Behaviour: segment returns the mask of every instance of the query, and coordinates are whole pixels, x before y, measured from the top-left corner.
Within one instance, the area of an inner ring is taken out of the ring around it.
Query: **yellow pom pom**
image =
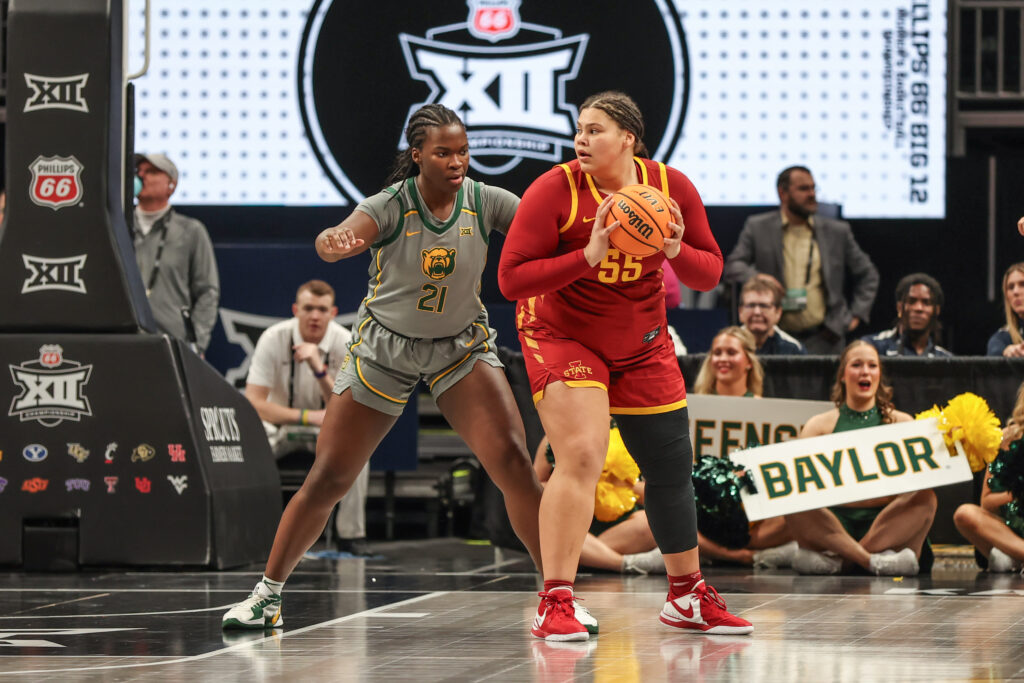
[[[944,440],[951,453],[955,454],[955,442],[961,442],[972,472],[977,472],[985,468],[997,455],[1002,436],[999,421],[982,397],[968,392],[959,395],[950,400],[945,408],[940,410],[937,406],[916,415],[916,419],[937,418],[939,429],[943,432]]]
[[[603,468],[602,477],[609,475],[630,483],[637,481],[640,475],[639,468],[628,452],[622,439],[619,428],[611,429],[608,450]]]
[[[618,429],[614,428],[610,433],[609,447],[601,476],[595,494],[595,516],[599,521],[606,522],[614,521],[635,507],[637,496],[631,487],[640,477],[639,468],[626,449]]]
[[[636,496],[632,489],[616,485],[608,481],[600,480],[597,486],[595,498],[595,518],[603,522],[615,521],[634,508],[637,500]]]

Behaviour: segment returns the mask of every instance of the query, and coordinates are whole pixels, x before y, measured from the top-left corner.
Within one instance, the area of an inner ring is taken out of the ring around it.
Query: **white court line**
[[[7,619],[67,619],[90,618],[116,617],[137,616],[165,615],[194,613],[223,610],[228,609],[238,603],[227,603],[227,604],[213,607],[192,609],[164,611],[155,611],[128,613],[90,614],[79,614],[71,615],[67,614],[55,615],[38,615],[0,616],[0,622]]]
[[[95,599],[101,597],[109,596],[110,593],[105,592],[99,594],[84,596],[79,598],[71,599],[34,607],[15,613],[8,618],[34,618],[34,615],[28,615],[23,617],[19,617],[15,615],[27,612],[63,605]]]
[[[228,652],[252,646],[261,643],[271,637],[283,638],[334,625],[355,619],[373,615],[395,607],[411,604],[448,594],[448,590],[427,594],[327,621],[284,632],[278,636],[271,636],[235,644],[227,647],[201,654],[176,659],[157,662],[148,662],[125,664],[55,669],[0,672],[0,676],[9,675],[19,675],[53,673],[62,673],[82,671],[94,671],[157,666],[187,663],[202,660]]]

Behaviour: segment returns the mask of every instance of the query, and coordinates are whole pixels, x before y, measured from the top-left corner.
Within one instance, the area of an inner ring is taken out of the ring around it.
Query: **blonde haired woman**
[[[731,396],[749,396],[758,397],[763,396],[764,370],[756,354],[756,343],[752,334],[744,328],[737,326],[730,326],[721,330],[714,338],[710,349],[699,370],[692,393]]]
[[[710,350],[700,368],[692,393],[726,396],[761,398],[763,394],[764,370],[755,352],[756,342],[752,333],[740,326],[730,326],[720,330],[713,340]],[[749,537],[748,541],[740,547],[732,547],[727,539],[712,540],[708,535],[723,524],[723,520],[711,520],[698,500],[698,544],[702,557],[749,566],[758,566],[766,568],[784,568],[790,566],[797,546],[782,517],[771,518],[751,524],[746,535],[733,524],[727,525],[730,529],[729,537]]]
[[[1014,358],[1024,357],[1024,335],[1021,330],[1024,325],[1024,262],[1019,262],[1012,265],[1006,270],[1002,283],[1002,288],[1004,300],[1005,325],[995,332],[990,338],[987,345],[987,356],[1002,356]]]

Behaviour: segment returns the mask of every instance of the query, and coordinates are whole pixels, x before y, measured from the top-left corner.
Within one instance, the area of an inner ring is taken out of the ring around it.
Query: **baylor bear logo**
[[[422,269],[425,275],[434,280],[442,280],[453,272],[456,266],[457,249],[436,248],[422,251]]]

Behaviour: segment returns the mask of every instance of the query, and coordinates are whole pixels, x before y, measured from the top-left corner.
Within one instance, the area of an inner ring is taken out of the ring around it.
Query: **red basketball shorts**
[[[604,388],[608,393],[611,414],[652,414],[672,411],[686,406],[685,384],[670,339],[663,329],[647,348],[626,359],[608,359],[576,340],[553,335],[544,328],[532,328],[529,337],[520,332],[520,338],[534,402],[540,401],[548,384],[560,381],[571,387],[589,387]]]

